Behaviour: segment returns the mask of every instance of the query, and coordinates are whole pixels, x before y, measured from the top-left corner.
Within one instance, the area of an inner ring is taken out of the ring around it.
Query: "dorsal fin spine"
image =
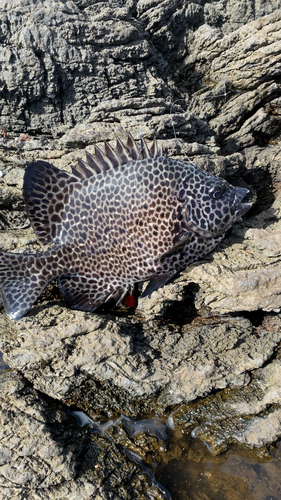
[[[111,165],[109,165],[104,156],[104,155],[100,149],[96,144],[95,146],[95,155],[100,165],[102,165],[103,170],[105,171],[110,169],[111,167]]]
[[[95,158],[87,151],[86,152],[86,157],[87,163],[94,175],[94,173],[98,174],[104,171],[104,169],[99,166]]]
[[[83,180],[84,178],[84,177],[75,167],[71,166],[72,173],[76,178],[77,176],[77,181]]]
[[[150,158],[150,153],[148,149],[147,145],[143,137],[141,135],[141,153],[142,159],[146,159]]]
[[[112,148],[108,142],[104,141],[105,147],[105,155],[108,157],[112,164],[114,168],[117,168],[122,165],[122,161],[117,152]]]
[[[134,160],[139,160],[140,158],[141,153],[135,141],[130,133],[128,133],[127,144],[127,149],[130,151],[131,157]]]
[[[116,150],[121,159],[123,165],[132,161],[132,159],[127,148],[120,139],[120,138],[116,136]]]
[[[91,170],[89,170],[88,166],[82,159],[78,158],[77,157],[78,165],[77,169],[83,176],[83,178],[87,178],[92,176],[95,173]]]
[[[96,145],[94,145],[94,154],[91,154],[86,150],[86,159],[87,163],[80,159],[78,159],[78,166],[76,169],[72,167],[73,173],[80,179],[88,178],[95,174],[99,174],[112,169],[117,168],[130,162],[144,159],[155,158],[162,156],[162,149],[159,149],[155,137],[150,149],[149,149],[144,138],[141,135],[141,149],[137,144],[132,135],[128,132],[126,146],[117,135],[116,137],[116,146],[114,150],[108,142],[104,141],[104,152]]]
[[[150,157],[152,158],[157,157],[157,152],[158,154],[157,147],[157,142],[155,136],[154,139],[149,151]]]

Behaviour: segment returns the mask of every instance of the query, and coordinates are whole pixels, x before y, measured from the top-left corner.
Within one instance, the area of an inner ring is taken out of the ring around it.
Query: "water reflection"
[[[178,460],[174,458],[168,462],[159,466],[156,474],[157,480],[161,482],[171,493],[173,500],[242,500],[281,500],[281,476],[280,471],[281,449],[281,442],[277,443],[276,448],[272,448],[270,452],[261,453],[244,449],[239,446],[233,446],[225,453],[215,457],[200,440],[189,437],[178,440],[171,436],[170,443],[171,448],[184,444],[185,449]]]
[[[0,374],[4,371],[8,369],[9,369],[9,367],[3,360],[3,354],[0,350]]]
[[[199,438],[192,437],[192,433],[178,427],[174,428],[166,427],[158,417],[134,421],[122,415],[101,425],[95,422],[82,411],[72,411],[68,410],[68,414],[74,416],[81,427],[89,426],[90,432],[96,432],[112,441],[118,438],[119,434],[113,438],[105,433],[110,429],[122,425],[126,432],[133,441],[136,448],[140,445],[140,456],[120,444],[116,444],[128,458],[141,466],[143,472],[149,475],[152,481],[166,497],[175,500],[281,500],[281,476],[280,472],[281,450],[281,442],[268,448],[250,450],[237,445],[232,446],[226,453],[215,456]],[[156,436],[166,446],[160,446],[154,456],[154,464],[149,460],[141,459],[150,441],[138,441],[133,438],[143,432],[150,436]]]

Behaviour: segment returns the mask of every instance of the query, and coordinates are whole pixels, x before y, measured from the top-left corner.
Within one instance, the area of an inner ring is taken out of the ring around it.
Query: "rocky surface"
[[[95,438],[77,427],[75,420],[67,415],[65,408],[37,391],[22,377],[14,372],[8,372],[0,377],[0,420],[1,424],[0,441],[0,473],[1,495],[2,500],[27,498],[33,500],[52,498],[57,499],[70,498],[105,500],[109,498],[120,498],[118,492],[125,498],[147,498],[147,494],[155,494],[154,498],[161,500],[167,498],[148,476],[143,474],[142,469],[111,440],[103,439],[97,443]],[[125,438],[119,440],[124,442]],[[115,473],[117,468],[119,474]]]
[[[48,304],[44,302],[22,320],[12,323],[2,315],[1,328],[6,335],[2,334],[1,348],[10,367],[20,369],[36,388],[54,398],[72,401],[77,401],[82,391],[89,407],[92,400],[92,409],[104,408],[121,412],[125,411],[131,416],[154,410],[163,412],[166,407],[201,397],[216,389],[232,385],[240,385],[247,381],[247,372],[259,367],[270,358],[281,340],[280,323],[279,317],[267,317],[260,327],[253,328],[249,320],[239,317],[196,318],[193,322],[182,326],[165,324],[165,320],[146,322],[142,324],[132,318],[117,318],[68,310],[58,305]]]
[[[1,76],[1,126],[10,131],[56,134],[89,117],[91,110],[104,100],[142,96],[158,97],[169,93],[169,85],[164,81],[167,64],[156,51],[138,22],[130,16],[122,1],[96,2],[77,2],[64,0],[60,2],[31,0],[23,4],[22,0],[3,1],[1,8],[1,37],[4,46],[1,55],[3,68]]]
[[[136,139],[142,133],[149,142],[155,135],[168,154],[176,158],[191,159],[201,168],[248,188],[253,207],[244,221],[237,223],[214,252],[182,272],[168,285],[144,299],[139,299],[137,309],[102,310],[94,314],[66,310],[56,287],[51,285],[42,298],[21,321],[14,323],[0,310],[0,349],[12,371],[1,375],[0,483],[7,500],[29,498],[80,498],[168,498],[144,464],[167,463],[182,454],[181,447],[167,448],[155,437],[144,435],[130,440],[121,424],[111,429],[107,439],[77,428],[75,421],[65,413],[68,406],[75,405],[101,423],[122,413],[134,418],[157,411],[164,415],[168,426],[201,438],[215,454],[236,443],[256,448],[274,441],[281,435],[280,394],[281,249],[280,232],[281,113],[280,1],[260,2],[254,12],[252,2],[218,1],[204,4],[180,0],[136,0],[101,2],[92,0],[66,1],[15,0],[2,3],[0,14],[1,71],[0,82],[1,135],[0,142],[0,205],[1,251],[36,251],[41,249],[25,215],[21,191],[25,166],[39,156],[66,170],[96,142],[113,141],[116,134],[123,137],[128,129]]]
[[[184,405],[170,416],[170,423],[172,427],[178,424],[187,428],[199,422],[201,423],[193,431],[193,436],[204,440],[213,453],[220,453],[228,448],[232,443],[238,443],[253,447],[261,447],[270,442],[276,441],[281,436],[280,421],[281,416],[280,409],[280,397],[281,393],[280,374],[280,361],[279,357],[270,364],[253,372],[248,385],[235,390],[222,391],[206,399],[203,405],[199,403],[191,405]]]

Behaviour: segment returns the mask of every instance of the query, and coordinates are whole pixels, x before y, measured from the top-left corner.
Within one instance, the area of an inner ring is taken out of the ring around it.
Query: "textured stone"
[[[200,423],[193,431],[193,436],[202,438],[214,453],[220,453],[234,443],[244,444],[252,448],[263,446],[278,439],[281,434],[281,414],[279,405],[281,394],[280,372],[281,368],[280,358],[270,364],[256,371],[247,387],[242,387],[233,392],[227,391],[219,393],[215,396],[207,398],[203,405],[199,403],[192,405],[183,406],[174,412],[170,418],[170,425],[193,426]]]
[[[205,80],[218,83],[224,80],[229,74],[229,80],[235,89],[248,89],[255,88],[262,83],[279,76],[280,72],[280,33],[281,11],[277,10],[271,14],[251,22],[244,26],[221,38],[219,31],[218,29],[202,26],[197,30],[193,46],[193,50],[184,63],[188,66],[194,64],[198,73],[203,71]],[[255,69],[259,63],[259,72]]]
[[[113,491],[125,491],[125,499],[144,498],[151,494],[160,500],[167,498],[159,488],[158,483],[142,473],[136,462],[121,451],[110,438],[106,439],[95,436],[91,439],[90,435],[77,427],[75,420],[66,414],[66,408],[39,393],[22,377],[15,372],[9,372],[0,376],[0,471],[1,499],[6,500],[27,498],[33,500],[60,499],[105,500],[109,498],[120,499]],[[121,431],[121,441],[125,444],[125,437]],[[130,447],[134,446],[127,437]]]
[[[281,339],[281,335],[278,321],[269,321],[259,328],[259,336],[253,335],[252,323],[242,318],[233,318],[229,317],[195,320],[181,328],[174,326],[165,326],[159,321],[144,324],[141,329],[132,319],[120,319],[68,310],[57,305],[43,303],[32,310],[27,317],[15,323],[2,316],[1,321],[2,339],[0,347],[5,353],[5,359],[10,367],[20,369],[36,388],[54,398],[73,401],[77,396],[77,390],[81,391],[83,386],[88,399],[96,400],[98,395],[99,405],[105,405],[108,409],[120,411],[125,409],[135,416],[142,406],[141,398],[150,400],[150,409],[162,409],[166,406],[189,401],[208,394],[212,390],[226,387],[238,378],[245,376],[246,372],[262,366],[265,361],[269,359]],[[102,387],[102,392],[98,388],[97,383]]]
[[[132,19],[121,1],[117,2],[95,3],[87,8],[80,8],[73,1],[31,0],[22,4],[22,0],[13,0],[1,4],[0,27],[5,44],[0,56],[2,70],[0,82],[1,96],[1,124],[2,128],[19,132],[27,131],[39,134],[46,132],[56,134],[73,125],[86,119],[97,104],[104,100],[129,97],[139,95],[156,96],[169,93],[169,86],[164,81],[166,64],[159,54],[155,61],[155,50],[143,32],[139,23]]]
[[[206,44],[215,37],[221,38],[223,34],[231,32],[238,29],[249,22],[271,13],[281,7],[280,0],[274,0],[270,3],[266,2],[259,2],[254,5],[244,0],[228,0],[224,1],[218,0],[203,4],[186,0],[136,0],[138,1],[127,0],[126,3],[132,9],[132,13],[140,20],[150,35],[153,42],[159,52],[172,64],[179,61],[188,54],[192,54],[194,50],[193,41],[198,31],[204,36]],[[206,58],[210,59],[210,53]]]

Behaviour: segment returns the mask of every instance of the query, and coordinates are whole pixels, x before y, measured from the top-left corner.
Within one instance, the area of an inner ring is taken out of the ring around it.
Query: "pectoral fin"
[[[172,272],[161,274],[155,275],[151,278],[149,283],[147,287],[141,295],[141,298],[145,297],[151,294],[166,284],[176,273],[173,270]]]
[[[174,246],[173,246],[168,250],[157,257],[157,260],[162,258],[166,256],[169,256],[176,253],[180,253],[184,248],[191,240],[194,233],[183,231],[177,235],[174,239]]]

